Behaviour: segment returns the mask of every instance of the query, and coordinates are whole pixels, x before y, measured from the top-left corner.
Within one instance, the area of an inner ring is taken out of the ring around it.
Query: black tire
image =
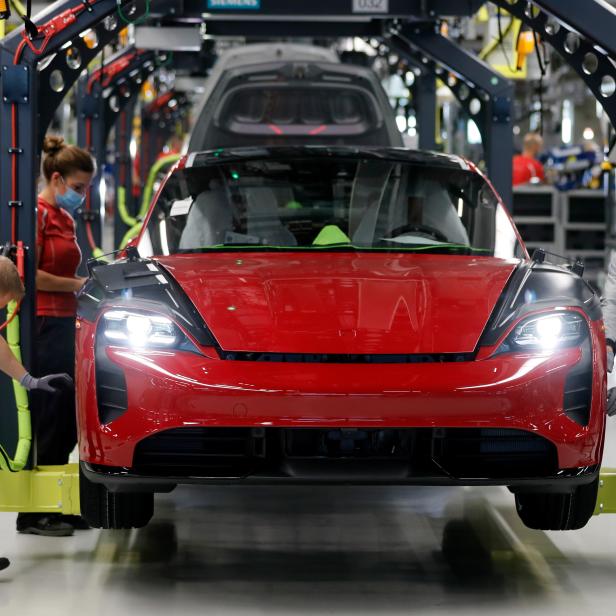
[[[515,495],[516,508],[519,516],[525,525],[530,528],[540,530],[575,530],[584,527],[593,515],[596,503],[598,490],[598,478],[591,483],[578,486],[569,493],[519,493]]]
[[[80,499],[81,515],[93,528],[114,529],[120,529],[141,528],[147,525],[153,515],[154,507],[154,495],[150,493],[118,493],[110,492],[104,485],[94,483],[88,480],[80,469]]]

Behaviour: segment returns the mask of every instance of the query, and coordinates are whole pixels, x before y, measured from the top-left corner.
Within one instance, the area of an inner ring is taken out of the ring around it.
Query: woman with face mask
[[[95,164],[90,154],[81,148],[66,144],[60,136],[46,136],[43,147],[42,171],[46,184],[38,196],[36,300],[36,318],[34,374],[66,373],[74,379],[76,294],[86,280],[76,275],[81,260],[81,252],[77,243],[74,215],[82,204],[95,172]],[[54,394],[36,391],[31,394],[31,406],[36,442],[36,464],[41,465],[62,465],[67,463],[69,455],[77,443],[74,392],[70,390]],[[18,515],[17,528],[18,532],[54,536],[72,535],[74,528],[84,527],[84,522],[77,516],[24,513]]]

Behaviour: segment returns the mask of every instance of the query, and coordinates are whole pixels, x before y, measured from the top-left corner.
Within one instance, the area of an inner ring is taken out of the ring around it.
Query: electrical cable
[[[516,19],[512,17],[508,23],[501,37],[494,37],[491,42],[487,44],[485,48],[481,50],[478,56],[480,59],[485,60],[499,45],[503,43],[503,40],[509,33],[515,20]]]
[[[497,22],[499,37],[499,43],[502,49],[505,61],[508,68],[511,72],[515,72],[515,68],[512,69],[510,60],[504,42],[504,35],[502,30],[501,15],[501,9],[497,7]],[[514,19],[516,19],[512,16],[509,23],[508,30],[509,31],[513,25]]]
[[[542,58],[542,53],[539,47],[539,39],[535,30],[533,30],[533,36],[535,44],[535,50],[540,71],[539,86],[539,127],[539,134],[543,136],[543,130],[544,126],[543,117],[544,112],[543,95],[543,80],[547,72],[546,67],[545,58]]]

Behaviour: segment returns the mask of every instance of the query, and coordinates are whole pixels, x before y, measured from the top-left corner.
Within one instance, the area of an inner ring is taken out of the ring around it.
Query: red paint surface
[[[347,253],[207,253],[164,257],[159,259],[187,293],[224,350],[262,352],[368,354],[459,353],[474,351],[488,319],[517,262],[487,257],[474,258],[445,255],[390,254],[351,252]]]

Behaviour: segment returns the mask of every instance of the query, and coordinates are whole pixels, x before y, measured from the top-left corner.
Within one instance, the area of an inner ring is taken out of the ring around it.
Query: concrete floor
[[[69,538],[42,538],[15,534],[13,514],[0,514],[0,551],[12,560],[11,567],[0,574],[0,615],[49,616],[84,613],[90,616],[225,614],[405,614],[414,613],[439,614],[517,613],[532,614],[613,614],[616,601],[616,515],[595,517],[581,532],[545,533],[525,529],[516,517],[512,497],[505,489],[413,488],[216,488],[182,488],[158,499],[155,519],[141,531],[82,531]],[[616,467],[616,420],[610,421],[604,465]]]

